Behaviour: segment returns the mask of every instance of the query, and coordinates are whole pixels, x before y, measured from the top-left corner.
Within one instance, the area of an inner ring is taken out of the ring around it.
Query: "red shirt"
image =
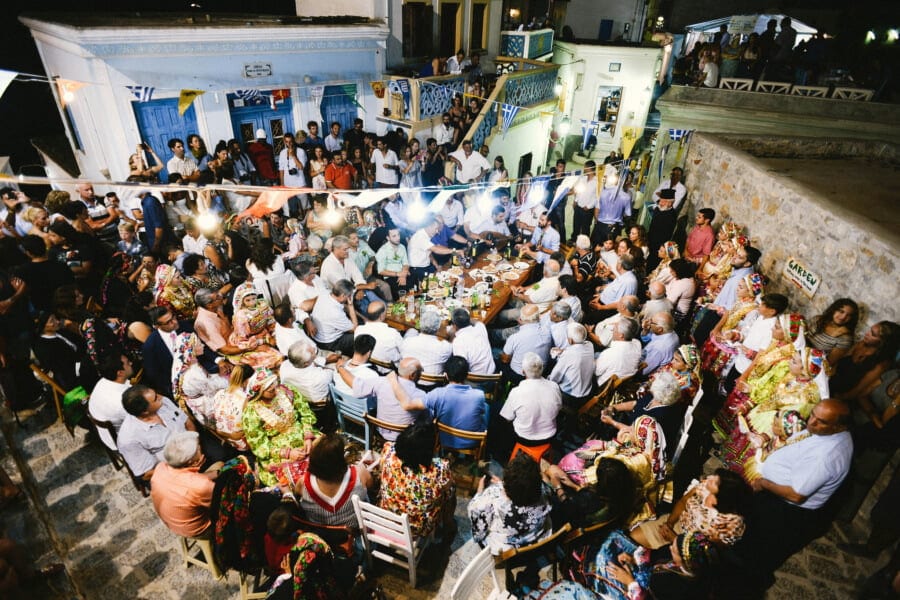
[[[353,179],[356,174],[356,170],[352,165],[345,163],[338,167],[333,163],[329,163],[326,168],[324,174],[326,183],[332,183],[337,189],[353,189]]]
[[[267,142],[254,141],[247,144],[246,150],[251,160],[256,167],[258,174],[264,179],[277,181],[279,177],[275,167],[274,150]]]
[[[711,226],[707,226],[703,227],[695,226],[688,235],[685,246],[685,258],[694,262],[698,262],[703,258],[709,255],[713,247],[715,240],[715,235]]]

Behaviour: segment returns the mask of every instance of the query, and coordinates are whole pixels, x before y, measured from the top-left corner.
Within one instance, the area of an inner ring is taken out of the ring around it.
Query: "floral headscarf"
[[[728,221],[722,225],[721,230],[724,231],[728,239],[733,238],[740,234],[742,229],[739,225],[732,221]]]
[[[680,253],[679,248],[677,243],[673,241],[666,241],[662,247],[668,260],[672,260],[680,258]]]
[[[649,460],[655,478],[660,481],[666,477],[666,461],[665,457],[666,441],[660,425],[653,417],[644,415],[637,418],[632,427],[632,443],[639,447],[641,451]]]
[[[739,235],[731,238],[731,242],[735,251],[739,250],[741,248],[746,247],[749,243],[749,239],[745,236]]]
[[[800,350],[803,369],[805,374],[811,378],[815,378],[827,365],[826,355],[823,351],[816,349],[805,347]]]
[[[250,399],[255,399],[266,389],[279,382],[278,375],[266,368],[256,370],[246,384],[247,394]]]
[[[758,273],[754,272],[745,276],[743,280],[748,290],[752,293],[755,298],[758,298],[762,293],[764,291],[765,281],[764,277]]]
[[[677,351],[688,368],[699,381],[700,371],[700,354],[696,346],[692,344],[684,344],[679,347]]]
[[[174,279],[178,274],[177,270],[174,266],[166,264],[160,264],[157,268],[155,274],[155,282],[154,297],[157,298],[164,292],[167,287],[171,286]]]
[[[681,557],[683,568],[687,574],[694,576],[700,574],[718,561],[718,552],[714,542],[704,534],[698,531],[691,531],[680,535],[676,538]]]
[[[238,286],[235,290],[233,296],[232,304],[235,311],[243,308],[243,302],[246,297],[252,294],[253,295],[259,296],[259,292],[255,287],[253,283],[245,282]]]
[[[805,321],[802,315],[798,313],[783,313],[778,316],[779,323],[784,333],[786,342],[793,343],[798,349],[805,347]]]

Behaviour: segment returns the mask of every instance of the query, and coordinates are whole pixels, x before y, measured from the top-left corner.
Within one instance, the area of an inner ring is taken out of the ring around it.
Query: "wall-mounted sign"
[[[810,298],[814,296],[820,284],[821,279],[820,276],[812,272],[802,263],[793,257],[789,257],[784,268],[783,273],[788,280],[803,291],[806,296]]]
[[[271,63],[249,63],[243,65],[243,76],[246,78],[259,78],[270,77],[273,73]]]
[[[609,72],[620,72],[621,70],[621,63],[617,62],[613,62],[609,63],[608,68]]]

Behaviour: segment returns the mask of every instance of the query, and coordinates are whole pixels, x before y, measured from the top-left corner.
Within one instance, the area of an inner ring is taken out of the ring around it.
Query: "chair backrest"
[[[370,357],[368,361],[371,364],[376,367],[378,371],[382,374],[386,374],[390,372],[395,370],[395,366],[391,363],[386,361],[383,361]]]
[[[472,431],[455,428],[437,420],[436,425],[438,433],[436,440],[436,449],[442,447],[475,456],[479,460],[483,454],[484,448],[486,443],[487,431]],[[440,442],[441,438],[440,433],[444,433],[462,439],[479,442],[477,445],[471,448],[457,448]]]
[[[466,383],[483,390],[484,391],[486,400],[490,403],[498,399],[499,390],[499,386],[501,378],[501,374],[482,375],[470,373],[467,376]]]
[[[349,437],[359,442],[364,444],[367,451],[370,447],[370,442],[369,429],[366,422],[367,401],[342,392],[335,387],[334,384],[329,384],[329,391],[336,407],[338,423],[342,432]],[[346,421],[348,421],[361,427],[363,431],[363,438],[350,433],[346,426]]]
[[[410,528],[408,514],[396,514],[360,500],[357,496],[352,496],[352,501],[362,535],[369,541],[412,555],[415,551],[414,539]]]
[[[447,383],[447,379],[443,373],[438,375],[431,375],[422,372],[417,383],[419,386],[429,390]]]
[[[678,442],[672,456],[672,465],[673,467],[677,465],[689,439],[689,435],[693,420],[693,413],[691,412],[686,415],[681,426]]]
[[[484,578],[489,574],[491,575],[493,587],[490,598],[497,599],[513,598],[502,591],[496,577],[494,558],[491,553],[490,548],[486,547],[473,558],[468,564],[457,580],[450,594],[450,600],[469,600],[478,597],[478,591]]]
[[[829,90],[828,86],[817,86],[795,85],[791,88],[790,95],[809,97],[827,98]]]
[[[404,431],[410,424],[400,424],[392,423],[378,419],[367,412],[364,416],[366,423],[371,427],[376,427],[390,431],[399,432],[397,433]]]
[[[63,410],[63,400],[67,392],[55,379],[33,362],[29,364],[36,377],[46,384],[50,387],[54,403],[58,417],[70,434],[74,436],[74,428],[66,421]]]
[[[544,559],[545,563],[553,565],[553,573],[554,581],[557,577],[557,566],[561,556],[560,545],[572,528],[571,524],[567,523],[544,539],[529,545],[504,551],[497,558],[495,563],[498,568],[502,568],[505,572],[506,588],[511,589],[513,584],[512,577],[512,570],[518,567],[537,563],[539,559]]]
[[[621,381],[616,375],[612,375],[607,381],[603,383],[599,391],[581,407],[579,408],[578,413],[581,414],[585,414],[599,403],[602,405],[606,405],[608,400],[612,397],[612,394]]]

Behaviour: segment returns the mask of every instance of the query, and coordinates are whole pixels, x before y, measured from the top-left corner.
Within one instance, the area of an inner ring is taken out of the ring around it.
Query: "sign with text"
[[[812,298],[818,289],[821,280],[820,276],[809,270],[804,264],[793,257],[789,257],[785,265],[783,272],[786,278],[803,291],[807,297]]]
[[[271,63],[249,63],[243,65],[243,76],[246,78],[259,78],[270,77],[273,72]]]

